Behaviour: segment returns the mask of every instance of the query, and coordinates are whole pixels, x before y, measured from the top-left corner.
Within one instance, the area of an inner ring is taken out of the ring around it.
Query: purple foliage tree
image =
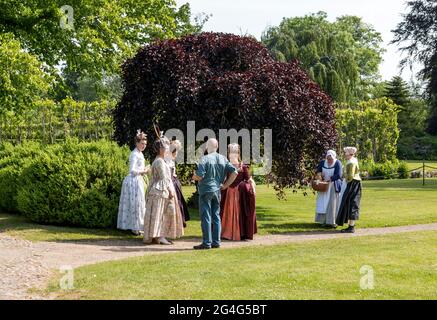
[[[272,129],[273,139],[273,164],[271,177],[280,191],[285,187],[298,187],[305,183],[305,179],[328,148],[335,147],[337,139],[335,124],[335,110],[331,98],[320,89],[299,65],[298,61],[283,63],[275,61],[266,47],[253,38],[221,33],[203,33],[184,37],[179,39],[160,41],[142,47],[134,57],[126,61],[123,66],[124,95],[114,111],[115,137],[119,144],[132,144],[134,134],[138,128],[143,128],[150,138],[154,136],[153,123],[158,122],[163,129],[174,128],[185,129],[187,121],[196,121],[197,128],[210,128],[217,133],[220,128],[232,128],[239,130],[243,128]],[[151,143],[145,153],[151,154]]]

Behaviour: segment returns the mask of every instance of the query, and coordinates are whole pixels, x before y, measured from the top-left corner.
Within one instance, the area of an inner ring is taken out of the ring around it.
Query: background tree
[[[167,39],[199,31],[203,22],[196,24],[190,23],[190,8],[188,4],[182,6],[178,9],[174,0],[145,0],[141,1],[121,0],[73,0],[68,2],[72,9],[72,20],[63,20],[66,27],[61,28],[60,21],[66,17],[65,12],[61,12],[60,8],[64,5],[66,1],[52,0],[0,0],[0,33],[11,32],[27,52],[34,55],[47,66],[52,74],[57,75],[59,67],[71,72],[75,72],[82,76],[86,76],[96,79],[101,79],[104,73],[111,75],[117,72],[122,61],[136,52],[139,46],[156,39]]]
[[[428,122],[427,131],[433,135],[437,135],[437,34],[437,2],[434,0],[416,0],[407,2],[409,12],[404,15],[404,19],[394,31],[394,38],[393,43],[405,45],[400,50],[406,53],[406,57],[401,61],[401,66],[411,65],[415,62],[420,62],[423,66],[419,73],[419,77],[427,84],[427,97],[432,107],[432,112]]]
[[[219,128],[235,129],[270,128],[273,132],[273,178],[278,188],[298,186],[321,158],[328,148],[336,146],[335,111],[331,100],[296,62],[287,63],[277,62],[270,54],[267,48],[253,38],[219,33],[202,33],[173,40],[159,41],[141,48],[135,56],[124,63],[123,72],[124,94],[114,113],[115,137],[120,144],[132,144],[132,138],[138,128],[144,129],[150,137],[154,136],[152,124],[156,120],[163,129],[178,128],[184,131],[188,120],[196,121],[196,128],[210,128],[218,135]],[[146,151],[151,156],[151,143]]]
[[[20,112],[26,107],[32,106],[35,101],[45,96],[50,88],[50,78],[42,69],[41,63],[32,55],[24,51],[19,42],[10,34],[0,34],[0,116],[6,112]]]
[[[386,82],[385,87],[385,96],[391,99],[392,101],[403,109],[404,109],[410,101],[410,92],[407,83],[399,76],[394,76],[391,81]]]
[[[372,26],[363,22],[360,17],[350,16],[342,16],[332,23],[327,20],[327,14],[323,12],[302,17],[284,18],[279,26],[268,28],[262,36],[262,41],[279,61],[291,61],[295,59],[299,60],[310,75],[336,102],[347,102],[351,103],[368,98],[373,84],[379,78],[378,67],[382,59],[382,55],[384,51],[381,47],[382,37]]]
[[[399,137],[399,132],[397,118],[399,107],[390,100],[386,98],[381,98],[361,102],[352,107],[342,106],[336,111],[337,126],[339,133],[339,149],[347,145],[352,145],[357,146],[359,153],[359,157],[364,160],[368,160],[377,162],[396,161],[397,141]]]

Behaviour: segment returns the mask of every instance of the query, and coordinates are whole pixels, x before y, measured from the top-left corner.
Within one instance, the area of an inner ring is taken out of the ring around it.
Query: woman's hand
[[[151,172],[151,166],[149,165],[147,165],[144,171],[144,174],[149,174],[147,173]]]
[[[168,189],[169,194],[169,198],[170,200],[173,199],[174,196],[172,190]]]

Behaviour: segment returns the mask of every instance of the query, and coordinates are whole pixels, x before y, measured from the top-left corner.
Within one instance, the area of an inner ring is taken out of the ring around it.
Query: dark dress
[[[347,186],[342,199],[338,214],[336,220],[336,224],[343,227],[343,224],[348,222],[348,220],[359,220],[360,203],[362,190],[361,187],[361,181],[357,180],[353,180],[347,183]]]
[[[182,193],[182,186],[180,181],[176,175],[176,169],[174,161],[171,161],[169,164],[171,171],[172,180],[175,190],[176,196],[178,200],[178,205],[180,209],[181,214],[183,221],[183,226],[186,227],[186,221],[190,221],[190,217],[188,207],[185,199]]]
[[[240,202],[241,209],[240,214],[240,225],[241,239],[243,240],[248,239],[253,240],[253,236],[257,233],[256,210],[255,191],[254,193],[253,187],[249,180],[250,178],[249,168],[246,165],[243,169],[243,181],[239,184]]]

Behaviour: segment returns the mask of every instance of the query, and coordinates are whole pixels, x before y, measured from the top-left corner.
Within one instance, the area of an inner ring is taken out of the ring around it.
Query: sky
[[[278,26],[283,17],[303,16],[307,14],[323,11],[327,12],[329,21],[334,21],[336,17],[344,15],[355,15],[363,18],[364,22],[371,24],[382,35],[384,42],[383,47],[388,51],[383,55],[384,60],[380,67],[380,72],[383,80],[389,80],[394,76],[400,74],[399,62],[402,56],[395,45],[389,44],[393,37],[392,31],[402,19],[401,14],[407,12],[406,0],[176,0],[178,6],[189,2],[193,16],[199,13],[204,13],[212,15],[202,30],[209,31],[232,33],[240,35],[250,34],[260,40],[262,32],[269,26]],[[412,74],[408,68],[401,75],[406,81],[410,81]],[[416,66],[413,72],[418,71]]]

